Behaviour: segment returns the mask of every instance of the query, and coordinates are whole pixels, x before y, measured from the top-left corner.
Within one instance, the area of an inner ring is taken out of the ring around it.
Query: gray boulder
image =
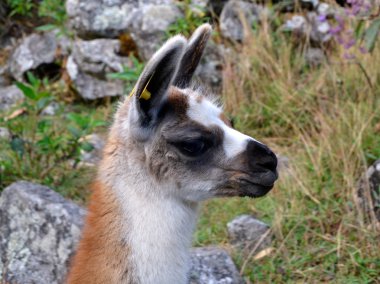
[[[69,17],[70,25],[77,33],[80,37],[85,38],[103,37],[104,38],[115,38],[122,34],[129,33],[135,41],[139,49],[140,55],[143,59],[148,59],[162,42],[169,25],[182,15],[179,9],[172,0],[141,0],[137,1],[127,0],[112,0],[114,1],[104,0],[100,1],[94,0],[68,0],[66,3],[66,10]]]
[[[0,87],[2,87],[7,86],[11,84],[11,76],[9,72],[9,66],[8,62],[5,62],[5,64],[1,66],[0,67]]]
[[[230,242],[235,249],[242,251],[244,255],[251,254],[261,251],[266,248],[271,244],[271,240],[272,236],[269,233],[269,226],[263,222],[257,219],[250,215],[242,215],[237,217],[227,224],[228,233]]]
[[[211,89],[214,93],[219,94],[222,88],[223,82],[223,68],[225,49],[222,45],[219,45],[211,41],[210,40],[205,49],[204,54],[199,65],[196,70],[195,75],[198,80]]]
[[[239,284],[244,282],[232,260],[228,253],[224,250],[219,248],[211,247],[206,247],[204,248],[196,248],[192,249],[191,254],[191,259],[192,267],[190,273],[190,284]]]
[[[247,2],[238,0],[230,0],[224,7],[221,14],[220,19],[220,28],[222,36],[233,41],[239,42],[243,42],[246,36],[245,30],[250,30],[253,23],[258,22],[260,18],[260,14],[265,11],[263,7],[251,2]]]
[[[3,191],[0,198],[0,283],[63,283],[67,272],[68,260],[73,253],[75,246],[79,239],[85,213],[83,209],[46,187],[36,184],[21,181],[12,184]]]
[[[56,36],[54,32],[48,32],[50,33],[37,34],[33,34],[24,38],[20,45],[16,48],[9,60],[9,66],[10,72],[15,79],[19,81],[23,81],[25,72],[36,68],[42,64],[49,64],[54,62],[57,48],[57,43]]]
[[[321,21],[319,16],[326,15],[324,11],[326,9],[321,9],[316,12],[307,12],[306,16],[302,15],[293,15],[293,17],[285,22],[283,26],[283,30],[291,32],[294,35],[301,40],[310,40],[314,46],[319,46],[322,44],[331,40],[332,36],[330,32],[331,27],[328,21],[326,20]],[[324,7],[323,5],[320,7]]]
[[[11,134],[9,130],[7,129],[9,128],[4,127],[0,127],[0,139],[5,140],[9,140],[11,138]]]
[[[307,49],[304,56],[305,58],[306,63],[311,66],[317,66],[323,63],[326,59],[326,57],[322,49],[320,48],[315,48],[311,47]]]
[[[358,205],[363,211],[366,220],[377,221],[372,219],[377,219],[378,222],[380,222],[380,159],[370,166],[366,172],[361,178],[358,183],[357,200]]]
[[[119,72],[123,71],[123,66],[130,66],[131,62],[128,58],[118,55],[120,47],[120,43],[118,40],[106,39],[99,39],[87,41],[78,39],[74,42],[72,53],[68,58],[66,68],[74,87],[82,98],[91,100],[99,98],[122,95],[124,91],[124,83],[120,80],[107,79],[107,74],[113,72]]]
[[[12,85],[7,87],[1,88],[0,86],[0,110],[4,111],[9,109],[13,106],[18,102],[23,99],[24,96],[20,89],[16,86]]]

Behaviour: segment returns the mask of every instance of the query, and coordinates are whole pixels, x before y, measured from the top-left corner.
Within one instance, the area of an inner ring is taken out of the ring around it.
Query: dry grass
[[[373,62],[380,62],[380,48],[367,55],[358,54],[355,62],[344,61],[338,48],[331,52],[328,62],[317,68],[308,67],[304,61],[301,48],[296,48],[279,34],[272,33],[265,27],[247,41],[236,58],[229,58],[227,62],[224,98],[226,109],[236,117],[238,128],[267,143],[278,153],[290,158],[290,168],[282,174],[276,187],[266,198],[256,201],[235,199],[211,201],[204,207],[204,215],[200,223],[196,241],[200,244],[226,242],[225,223],[241,212],[257,214],[270,223],[275,237],[272,253],[258,261],[243,259],[235,252],[236,259],[239,264],[245,263],[244,276],[254,283],[289,282],[312,283],[328,282],[341,283],[380,283],[380,251],[379,247],[380,231],[378,222],[363,215],[356,202],[357,181],[371,162],[380,157],[380,139],[379,130],[380,114],[378,110],[379,102],[380,68]],[[208,222],[216,222],[216,227],[210,227]]]

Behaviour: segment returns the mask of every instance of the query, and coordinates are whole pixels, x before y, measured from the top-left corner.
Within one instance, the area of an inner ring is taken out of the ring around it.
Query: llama
[[[221,107],[201,91],[190,87],[193,74],[199,62],[211,32],[211,25],[205,24],[197,29],[188,42],[181,34],[171,38],[158,50],[147,64],[130,96],[118,107],[94,184],[82,238],[72,263],[68,278],[69,284],[106,283],[182,284],[188,282],[189,258],[189,249],[197,217],[198,203],[212,197],[242,196],[259,197],[265,195],[272,187],[277,178],[277,158],[268,147],[254,139],[235,130],[222,112]]]

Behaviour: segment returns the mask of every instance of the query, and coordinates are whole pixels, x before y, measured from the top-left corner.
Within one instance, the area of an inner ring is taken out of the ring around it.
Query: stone
[[[177,19],[183,16],[177,5],[150,5],[141,5],[136,15],[136,20],[132,22],[130,29],[131,35],[134,40],[135,41],[139,51],[139,55],[145,60],[149,59],[162,44],[167,36],[166,32],[171,24],[175,23]]]
[[[246,30],[250,30],[252,25],[260,20],[260,14],[264,12],[264,8],[254,3],[249,2],[241,1],[230,0],[224,7],[220,17],[220,28],[222,36],[233,41],[239,42],[243,42],[246,36],[245,34]]]
[[[80,166],[94,166],[101,160],[102,154],[103,149],[105,145],[105,140],[98,134],[90,134],[83,138],[83,140],[89,143],[93,148],[91,151],[87,152],[83,150],[81,151]]]
[[[223,82],[223,69],[224,59],[223,57],[227,50],[221,45],[219,45],[211,41],[209,41],[205,49],[204,54],[196,70],[195,75],[196,79],[200,81],[202,85],[208,88],[216,94],[220,94],[222,88]]]
[[[242,215],[237,217],[227,224],[227,228],[230,241],[231,245],[236,249],[243,252],[244,255],[252,254],[260,251],[268,247],[271,243],[272,236],[268,233],[269,226],[263,222],[250,215]]]
[[[323,63],[326,59],[326,57],[322,49],[320,48],[315,48],[311,47],[307,49],[305,53],[305,60],[308,65],[313,66],[318,66]]]
[[[373,219],[377,219],[380,223],[380,158],[368,168],[366,172],[360,179],[358,183],[358,188],[357,192],[356,201],[359,207],[363,211],[365,219],[370,220],[377,221]]]
[[[0,88],[2,87],[9,86],[11,83],[11,77],[9,71],[9,66],[8,62],[5,62],[5,64],[0,66]]]
[[[323,43],[328,42],[332,37],[333,36],[329,32],[331,28],[330,24],[326,21],[320,21],[318,13],[314,12],[309,12],[307,15],[308,22],[311,28],[310,31],[310,35],[309,35],[311,40],[314,45],[318,45],[318,46]]]
[[[191,263],[192,267],[189,274],[190,281],[188,282],[191,284],[243,284],[244,282],[232,260],[228,253],[224,250],[219,248],[213,247],[206,247],[202,248],[193,248],[191,251]]]
[[[9,140],[11,138],[11,134],[9,130],[5,127],[0,127],[0,139],[5,140]]]
[[[324,43],[329,41],[331,39],[330,28],[330,24],[326,21],[321,21],[318,14],[314,12],[309,12],[306,16],[294,15],[291,19],[286,21],[284,25],[282,26],[283,30],[292,32],[296,36],[302,40],[309,39],[314,46],[319,46]]]
[[[37,34],[32,34],[23,39],[21,43],[15,50],[11,56],[9,60],[10,72],[15,79],[19,81],[24,81],[24,75],[27,71],[35,69],[43,64],[50,64],[54,62],[57,48],[58,47],[55,32],[47,32],[49,33]]]
[[[68,0],[66,3],[66,9],[70,24],[80,37],[86,39],[98,37],[103,38],[116,38],[122,34],[129,33],[136,42],[142,58],[148,59],[161,44],[170,25],[176,21],[176,19],[183,15],[173,0],[153,0],[147,1],[141,0],[137,1],[127,0],[104,0],[100,1],[96,0]]]
[[[289,157],[281,155],[277,155],[277,162],[278,160],[277,166],[277,170],[280,174],[281,175],[285,174],[289,174],[291,170]]]
[[[5,188],[0,197],[0,283],[33,283],[48,284],[63,283],[67,272],[69,259],[73,254],[77,243],[79,239],[85,213],[84,209],[69,201],[45,186],[23,181],[19,181]]]
[[[229,0],[209,0],[208,3],[209,1],[208,5],[213,14],[215,14],[215,16],[220,16],[221,13],[225,5]]]
[[[24,98],[24,96],[21,90],[15,85],[11,85],[11,86],[0,88],[0,110],[4,111],[8,110]]]
[[[115,72],[122,72],[124,66],[131,66],[132,62],[128,58],[119,55],[120,43],[118,40],[106,39],[99,39],[87,41],[79,39],[74,42],[72,53],[68,58],[66,65],[66,69],[74,87],[82,98],[92,100],[105,97],[120,96],[124,94],[124,84],[122,80],[111,79],[107,78],[107,74]]]
[[[53,102],[49,104],[41,111],[41,115],[50,116],[51,116],[55,115],[58,110],[60,107],[60,106],[57,102]]]

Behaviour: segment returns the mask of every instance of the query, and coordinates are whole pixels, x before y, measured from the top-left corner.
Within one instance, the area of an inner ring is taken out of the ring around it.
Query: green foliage
[[[368,28],[365,30],[364,37],[365,44],[368,51],[371,52],[374,50],[375,45],[378,38],[379,33],[380,29],[380,18],[376,18],[378,19],[373,20]]]
[[[135,56],[131,55],[129,58],[131,59],[132,63],[132,67],[126,66],[125,66],[123,71],[122,72],[112,73],[108,74],[107,78],[114,79],[118,79],[123,80],[125,81],[125,85],[126,91],[127,94],[131,92],[138,79],[144,68],[144,63],[140,62]]]
[[[50,93],[45,91],[48,82],[39,80],[29,73],[28,78],[30,84],[25,84],[20,82],[16,83],[19,89],[23,92],[25,99],[20,108],[24,114],[11,118],[1,118],[0,123],[8,128],[12,136],[10,141],[2,141],[4,146],[1,150],[0,161],[0,189],[14,181],[21,179],[31,180],[56,187],[58,187],[68,179],[72,179],[76,174],[74,170],[80,160],[81,151],[88,151],[92,150],[92,146],[83,137],[93,132],[95,128],[105,125],[103,121],[95,119],[91,112],[82,115],[74,112],[65,113],[62,105],[55,116],[50,116],[42,115],[42,112],[45,107],[55,100]]]
[[[29,14],[35,6],[35,4],[33,0],[5,0],[7,1],[7,3],[11,9],[11,16],[18,14],[19,15],[25,16]]]
[[[18,15],[31,18],[37,16],[36,14],[42,19],[46,19],[45,24],[37,28],[37,30],[42,31],[49,31],[54,29],[58,29],[61,34],[70,35],[69,31],[66,29],[65,24],[67,17],[65,7],[65,0],[43,0],[39,1],[31,0],[6,0],[11,10],[10,16]]]
[[[170,25],[167,31],[167,37],[169,37],[178,34],[182,34],[188,37],[191,35],[194,30],[202,24],[207,22],[211,19],[205,16],[206,12],[202,7],[195,5],[191,5],[191,0],[187,0],[178,3],[179,7],[184,12],[184,16],[177,19],[174,23]]]
[[[37,30],[44,31],[50,30],[57,29],[59,30],[61,34],[70,35],[70,33],[65,24],[67,17],[65,7],[65,0],[44,0],[41,1],[38,9],[38,13],[40,17],[45,17],[49,18],[49,23],[44,25],[37,28]]]

